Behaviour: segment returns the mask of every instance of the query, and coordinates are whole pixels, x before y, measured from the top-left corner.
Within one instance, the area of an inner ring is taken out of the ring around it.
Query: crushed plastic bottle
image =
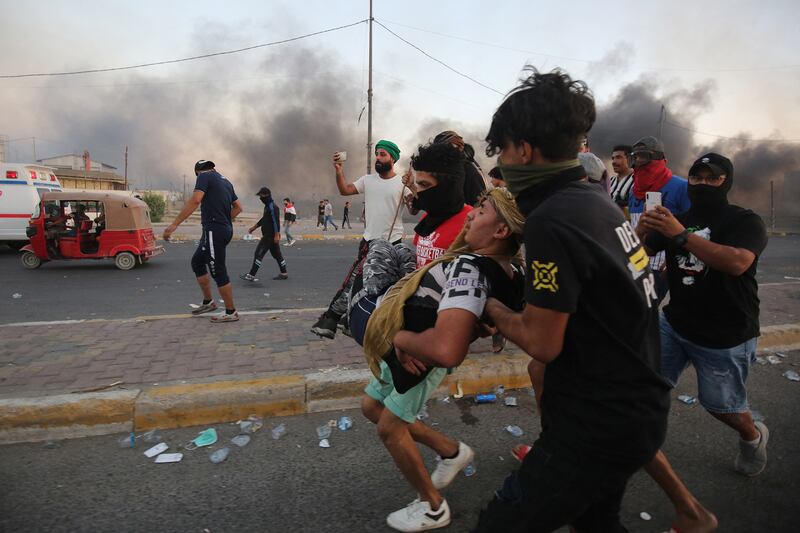
[[[353,423],[350,417],[344,416],[343,416],[339,418],[337,426],[340,431],[346,431],[352,427]]]
[[[286,432],[286,427],[284,423],[282,423],[277,426],[273,427],[271,431],[272,437],[275,441],[281,438]]]
[[[787,379],[794,382],[800,382],[800,374],[797,372],[793,370],[788,370],[782,374]]]
[[[155,430],[151,430],[139,436],[145,443],[158,443],[163,441],[163,437]]]
[[[767,360],[763,357],[759,356],[757,356],[755,360],[757,364],[761,365],[765,365],[767,364]]]
[[[130,435],[127,435],[118,439],[117,443],[120,448],[135,448],[135,436],[134,432],[131,432]]]
[[[12,293],[12,298],[15,299],[20,299],[22,298],[22,294],[18,293],[14,293],[13,295]]]
[[[250,415],[247,419],[239,422],[240,433],[245,434],[250,433],[254,433],[260,430],[263,426],[263,422],[261,418],[256,415]]]
[[[329,438],[331,434],[331,427],[326,424],[316,427],[316,432],[320,440],[323,440]]]
[[[690,395],[679,395],[677,399],[683,403],[687,405],[693,405],[697,403],[697,398]]]
[[[770,355],[766,357],[767,362],[772,365],[779,364],[783,361],[780,357],[774,355]]]
[[[332,446],[327,438],[324,439],[320,440],[319,445],[319,447],[324,448],[329,448]]]
[[[464,469],[464,475],[467,477],[471,477],[475,475],[476,473],[476,469],[473,463],[469,463]]]
[[[498,396],[502,396],[505,392],[505,388],[503,384],[495,386],[493,390],[493,392]]]
[[[245,446],[250,442],[251,438],[249,435],[238,435],[230,439],[232,443],[239,447],[243,447]]]
[[[641,512],[640,515],[639,515],[642,520],[646,521],[650,521],[652,518],[652,517],[649,513],[645,512]]]
[[[516,437],[521,437],[524,433],[524,432],[519,426],[513,425],[509,425],[505,427],[505,430],[512,435]]]
[[[226,447],[220,448],[222,449],[217,450],[210,455],[209,459],[212,463],[217,464],[221,463],[226,460],[230,452],[230,448]]]
[[[775,352],[775,355],[779,356],[777,357],[786,358],[787,356],[787,354],[783,352]]]
[[[504,404],[505,406],[514,407],[518,406],[517,399],[518,398],[514,397],[509,396],[504,398]]]

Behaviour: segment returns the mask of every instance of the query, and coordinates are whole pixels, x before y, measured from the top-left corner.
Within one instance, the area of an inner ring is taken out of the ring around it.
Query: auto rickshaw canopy
[[[43,192],[41,198],[42,202],[53,201],[69,201],[73,202],[90,201],[102,201],[105,220],[105,230],[134,230],[151,228],[148,204],[141,200],[125,194],[115,193],[77,191],[79,192]]]

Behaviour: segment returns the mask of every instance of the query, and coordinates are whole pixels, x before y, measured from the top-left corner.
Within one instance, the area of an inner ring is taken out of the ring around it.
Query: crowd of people
[[[719,153],[700,154],[683,179],[667,167],[666,148],[655,136],[616,144],[610,154],[613,175],[589,148],[587,137],[596,119],[595,102],[587,86],[559,70],[544,74],[532,69],[495,111],[486,139],[486,156],[498,156],[488,189],[471,147],[455,131],[445,131],[414,151],[409,170],[401,175],[394,170],[402,152],[395,142],[383,139],[375,145],[375,172],[348,182],[342,160],[332,158],[337,188],[342,196],[364,194],[366,223],[355,259],[326,309],[310,330],[321,337],[334,338],[340,325],[362,347],[373,376],[364,392],[361,408],[418,498],[387,517],[387,524],[400,532],[442,528],[452,521],[444,490],[480,451],[429,427],[417,415],[445,376],[463,361],[477,337],[508,339],[530,356],[529,373],[541,419],[541,433],[532,445],[514,449],[521,462],[482,509],[475,532],[552,531],[566,525],[581,533],[626,531],[618,515],[630,476],[644,468],[675,506],[674,532],[715,531],[718,519],[693,496],[661,450],[667,432],[670,392],[688,365],[695,367],[699,403],[712,416],[739,434],[733,468],[745,477],[759,475],[766,467],[769,430],[749,412],[746,382],[759,334],[758,259],[767,244],[766,229],[758,214],[727,202],[734,178],[734,163]],[[227,306],[223,318],[235,312],[223,253],[240,206],[232,186],[206,161],[199,161],[194,196],[164,235],[165,239],[200,204],[204,233],[192,263],[204,298],[198,314],[216,309],[210,291],[209,270]],[[280,251],[279,214],[266,187],[258,193],[265,205],[264,217],[249,231],[261,226],[263,234],[248,279],[254,277],[268,249],[286,272]],[[423,213],[414,229],[413,247],[403,242],[402,209]],[[432,448],[441,459],[429,474],[417,444]],[[330,202],[320,202],[322,225],[333,224]]]

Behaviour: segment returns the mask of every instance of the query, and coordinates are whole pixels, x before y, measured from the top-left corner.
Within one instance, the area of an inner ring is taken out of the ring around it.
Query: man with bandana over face
[[[262,237],[257,246],[252,266],[249,272],[240,276],[243,280],[252,282],[259,281],[255,276],[267,251],[271,254],[278,264],[280,271],[279,275],[272,279],[277,280],[288,280],[287,265],[280,248],[280,214],[279,209],[272,199],[270,188],[262,187],[256,194],[264,205],[264,211],[261,219],[248,229],[248,234],[260,227],[262,231]]]
[[[334,339],[338,322],[347,311],[347,298],[354,279],[369,249],[369,241],[376,239],[385,239],[393,243],[399,243],[403,236],[403,225],[399,210],[403,197],[404,186],[401,177],[395,173],[394,166],[400,156],[400,150],[394,142],[387,140],[379,140],[375,147],[375,174],[369,174],[361,177],[353,183],[347,183],[343,170],[343,162],[337,159],[337,154],[334,154],[333,163],[335,170],[337,187],[342,196],[364,194],[365,198],[366,221],[364,234],[360,243],[357,257],[344,279],[342,285],[334,296],[328,308],[311,328],[312,332],[322,337]]]
[[[696,160],[689,171],[688,194],[692,204],[688,212],[676,215],[662,206],[642,215],[637,231],[649,251],[665,250],[671,299],[660,318],[662,354],[662,374],[674,387],[684,368],[691,363],[696,370],[699,402],[710,414],[736,431],[740,437],[738,454],[734,462],[735,470],[746,476],[756,476],[764,470],[767,460],[768,429],[762,422],[754,421],[748,405],[745,385],[750,365],[754,361],[759,333],[759,304],[756,274],[758,259],[767,244],[766,228],[761,218],[752,211],[728,203],[727,196],[733,183],[733,165],[729,159],[716,153],[709,153]]]

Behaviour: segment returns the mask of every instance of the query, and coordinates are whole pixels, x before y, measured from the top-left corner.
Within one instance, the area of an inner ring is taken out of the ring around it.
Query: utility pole
[[[33,148],[33,156],[34,164],[37,160],[36,155],[36,140],[35,135],[33,138],[32,136]]]
[[[775,219],[774,196],[774,181],[770,179],[770,216],[771,222],[770,224],[771,228],[771,232],[774,233],[775,231]]]
[[[666,110],[664,105],[661,105],[661,107],[658,125],[658,134],[657,136],[659,140],[663,140],[662,139],[663,124],[666,117]]]
[[[372,82],[372,74],[373,52],[372,40],[373,28],[373,7],[372,0],[370,0],[369,27],[369,55],[368,78],[368,100],[367,104],[368,108],[368,136],[366,150],[367,148],[367,167],[366,171],[369,175],[372,171],[372,99],[373,95]]]
[[[128,191],[128,148],[127,144],[125,148],[124,159],[124,190]]]
[[[186,199],[186,176],[187,175],[183,174],[183,200],[185,203]]]

